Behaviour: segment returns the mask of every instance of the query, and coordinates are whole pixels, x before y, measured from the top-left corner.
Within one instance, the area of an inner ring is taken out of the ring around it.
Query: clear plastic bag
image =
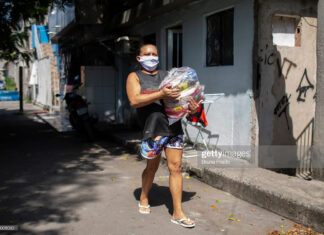
[[[165,110],[167,115],[169,119],[169,123],[170,125],[182,118],[184,116],[185,116],[188,110],[188,101],[191,97],[197,102],[204,99],[204,87],[199,83],[197,74],[195,70],[189,67],[181,67],[179,68],[173,68],[164,79],[161,83],[159,89],[161,90],[166,86],[170,85],[174,88],[180,89],[180,96],[177,100],[167,99],[163,100],[165,105]]]

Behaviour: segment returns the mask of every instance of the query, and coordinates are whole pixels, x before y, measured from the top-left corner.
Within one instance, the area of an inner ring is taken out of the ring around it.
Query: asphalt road
[[[192,177],[188,179],[184,176],[183,201],[184,212],[196,222],[196,227],[192,229],[183,228],[170,222],[172,207],[171,195],[168,186],[168,171],[165,165],[160,165],[150,194],[151,214],[143,215],[138,212],[137,206],[141,189],[141,173],[145,166],[145,162],[136,155],[113,143],[104,135],[94,143],[89,143],[74,133],[64,134],[58,133],[47,124],[36,117],[32,112],[38,108],[31,105],[25,105],[26,115],[17,114],[18,102],[0,102],[0,154],[1,158],[0,171],[0,225],[18,225],[18,230],[14,234],[79,234],[109,235],[130,234],[221,234],[234,235],[238,234],[257,235],[266,234],[271,230],[283,230],[292,229],[293,222],[275,214],[236,198],[228,193],[213,188]]]

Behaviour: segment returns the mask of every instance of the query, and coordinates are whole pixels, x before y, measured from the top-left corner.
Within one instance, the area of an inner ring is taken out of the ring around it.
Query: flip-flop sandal
[[[188,228],[194,227],[195,225],[195,223],[191,224],[186,224],[182,222],[184,221],[191,221],[190,218],[184,218],[177,220],[175,220],[171,218],[171,222],[182,226]]]
[[[140,202],[138,205],[139,208],[145,208],[146,209],[150,208],[150,205],[146,206],[140,205]],[[139,212],[142,214],[150,214],[150,211],[142,211],[139,209]]]

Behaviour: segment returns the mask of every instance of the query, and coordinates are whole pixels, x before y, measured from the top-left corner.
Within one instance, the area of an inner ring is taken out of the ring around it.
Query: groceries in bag
[[[188,108],[188,102],[191,96],[196,102],[204,99],[204,88],[199,82],[197,74],[195,70],[189,67],[181,67],[179,68],[172,68],[168,74],[161,83],[159,88],[160,90],[167,86],[171,85],[173,89],[174,88],[178,88],[180,91],[180,96],[177,100],[168,99],[164,99],[164,105],[166,113],[169,119],[169,123],[170,125],[177,121],[187,114]]]

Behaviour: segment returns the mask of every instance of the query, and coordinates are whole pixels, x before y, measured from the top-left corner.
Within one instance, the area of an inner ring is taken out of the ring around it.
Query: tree
[[[28,39],[28,34],[24,26],[35,22],[43,22],[46,15],[49,9],[55,5],[63,9],[65,5],[73,4],[72,3],[73,0],[10,0],[8,1],[0,0],[0,60],[4,60],[9,61],[16,62],[20,60],[24,60],[28,63],[30,59],[30,52],[23,47],[25,47],[25,43]]]
[[[90,3],[103,7],[105,22],[109,25],[112,16],[125,10],[136,6],[145,0],[68,0],[7,0],[9,1],[0,0],[0,60],[3,60],[15,62],[22,60],[29,62],[31,56],[29,51],[25,49],[25,45],[28,38],[28,34],[25,25],[29,25],[33,23],[40,23],[44,21],[45,17],[48,13],[49,9],[54,6],[58,6],[61,10],[65,7],[74,4],[79,11],[86,10],[81,8],[85,3],[86,7]]]

